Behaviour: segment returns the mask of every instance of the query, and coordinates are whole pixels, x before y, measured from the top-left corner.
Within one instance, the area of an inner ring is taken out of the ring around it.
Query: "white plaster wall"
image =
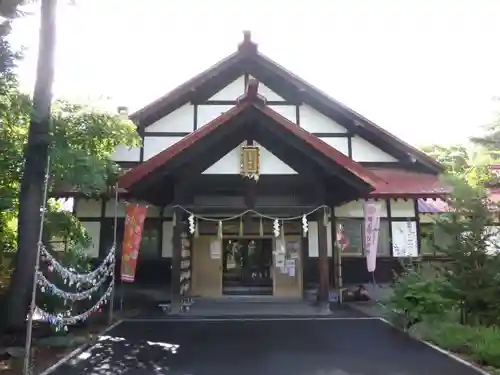
[[[285,99],[266,86],[262,83],[259,83],[258,91],[258,95],[259,94],[265,97],[267,101],[286,101]]]
[[[319,257],[319,250],[318,229],[318,222],[314,221],[309,221],[308,224],[308,256],[315,258]],[[328,257],[332,257],[332,248],[333,250],[332,241],[331,222],[329,222],[327,228],[327,253]],[[324,225],[321,222],[319,225]]]
[[[349,152],[348,151],[348,139],[345,137],[320,137],[320,139],[342,153],[348,156]]]
[[[289,175],[298,173],[278,158],[268,150],[261,146],[260,146],[260,174],[264,175],[277,174],[284,174]],[[203,172],[203,174],[240,174],[240,160],[241,152],[239,146],[231,151]]]
[[[173,242],[172,244],[173,234],[173,222],[171,221],[164,221],[162,224],[162,257],[165,258],[171,258],[172,256]]]
[[[245,85],[244,76],[240,76],[235,80],[214,95],[208,100],[235,100],[239,97],[243,95],[245,91]]]
[[[91,239],[91,245],[84,252],[90,257],[95,258],[99,257],[100,234],[101,224],[100,222],[88,222],[82,221],[81,224],[86,230]]]
[[[356,201],[352,201],[339,207],[335,207],[335,216],[339,218],[364,218],[364,200],[360,200]],[[381,217],[387,217],[387,211],[386,202],[383,200],[379,200],[378,203],[382,205]]]
[[[75,213],[76,211],[76,217],[81,218],[91,217],[93,218],[101,216],[101,201],[92,199],[76,199],[75,202],[76,208]]]
[[[194,105],[190,104],[185,104],[187,105],[182,106],[176,110],[147,127],[146,126],[145,132],[192,132],[194,127]]]
[[[197,110],[197,127],[199,128],[207,124],[229,110],[235,106],[231,105],[198,105]]]
[[[420,223],[431,223],[431,224],[435,223],[439,216],[438,214],[419,214],[419,219]]]
[[[147,160],[181,140],[184,137],[163,137],[145,136],[144,141],[144,160]]]
[[[365,140],[356,136],[352,138],[352,160],[359,162],[394,162],[398,160]]]
[[[129,148],[125,146],[119,145],[112,154],[111,157],[112,160],[118,162],[135,162],[140,161],[140,147],[137,147]]]
[[[146,202],[130,202],[133,203],[137,203],[147,205],[147,217],[155,218],[160,216],[160,208],[155,206],[150,205]],[[105,213],[105,217],[115,217],[115,200],[110,200],[106,202]],[[121,218],[125,217],[126,213],[125,209],[126,205],[126,201],[120,200],[118,204],[117,216]]]
[[[347,133],[347,129],[338,124],[318,111],[307,105],[301,105],[299,109],[300,121],[300,126],[309,132],[314,133]]]
[[[399,218],[410,217],[415,217],[415,213],[414,200],[411,199],[406,201],[402,199],[390,199],[391,213],[391,217]]]
[[[269,109],[270,107],[271,109],[295,124],[296,124],[296,106],[294,105],[269,105]]]

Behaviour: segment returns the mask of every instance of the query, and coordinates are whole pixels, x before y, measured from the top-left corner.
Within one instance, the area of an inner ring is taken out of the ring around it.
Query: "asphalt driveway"
[[[423,344],[411,339],[380,320],[368,319],[346,319],[324,320],[292,319],[244,320],[211,321],[129,321],[122,323],[110,331],[93,347],[81,353],[56,369],[51,375],[109,375],[114,374],[139,375],[339,375],[478,375],[476,371]]]

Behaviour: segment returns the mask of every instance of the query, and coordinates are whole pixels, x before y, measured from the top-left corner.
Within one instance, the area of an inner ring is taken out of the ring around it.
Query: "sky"
[[[54,87],[55,96],[77,101],[97,103],[112,108],[124,104],[132,111],[142,107],[235,51],[242,38],[242,30],[249,30],[260,51],[288,69],[407,142],[416,145],[435,143],[447,144],[464,141],[481,131],[481,127],[491,121],[494,113],[500,106],[493,98],[500,95],[500,49],[497,44],[500,33],[500,0],[316,0],[301,1],[267,0],[240,1],[220,0],[190,0],[178,1],[156,0],[78,0],[72,6],[69,0],[59,0],[57,32],[56,73]],[[12,38],[13,45],[25,47],[25,58],[20,67],[21,82],[25,90],[32,91],[35,75],[39,21],[36,6],[29,6],[33,14],[14,22]]]

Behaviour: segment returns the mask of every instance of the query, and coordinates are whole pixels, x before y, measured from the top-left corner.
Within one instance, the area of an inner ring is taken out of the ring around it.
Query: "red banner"
[[[146,216],[147,207],[135,204],[131,204],[126,207],[126,213],[123,244],[121,268],[121,280],[124,282],[132,282],[134,281],[137,262],[141,242],[144,223]]]

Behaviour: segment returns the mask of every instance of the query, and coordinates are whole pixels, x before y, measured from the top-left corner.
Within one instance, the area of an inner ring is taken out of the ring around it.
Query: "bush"
[[[447,287],[447,283],[435,274],[432,276],[422,267],[414,267],[412,266],[395,279],[393,294],[389,302],[390,306],[399,312],[406,313],[409,320],[410,325],[414,324],[428,318],[436,318],[442,316],[454,308],[455,302],[445,297],[443,292]]]

